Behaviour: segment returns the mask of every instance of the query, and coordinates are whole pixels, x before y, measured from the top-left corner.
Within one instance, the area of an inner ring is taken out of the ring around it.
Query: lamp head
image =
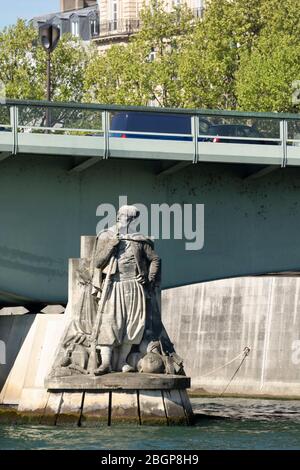
[[[60,39],[60,30],[57,26],[48,23],[42,24],[39,29],[39,35],[42,46],[46,52],[50,53],[54,51],[54,50],[57,46]]]

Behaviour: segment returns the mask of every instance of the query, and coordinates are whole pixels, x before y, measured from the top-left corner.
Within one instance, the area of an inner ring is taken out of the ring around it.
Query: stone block
[[[19,307],[4,307],[0,309],[0,314],[1,316],[12,315],[23,315],[29,313],[29,310],[22,306],[17,306]]]
[[[163,398],[161,390],[139,390],[139,404],[141,424],[144,425],[150,424],[148,425],[167,425],[167,420]]]
[[[108,424],[110,399],[109,398],[109,392],[104,392],[94,393],[86,392],[84,398],[84,402],[82,412],[81,422],[81,426],[97,426],[103,424]]]
[[[139,424],[138,400],[137,399],[137,391],[124,391],[120,392],[111,392],[111,415],[110,424],[123,423],[130,423]]]
[[[43,415],[41,419],[41,424],[46,425],[55,425],[59,414],[62,403],[62,399],[63,395],[62,393],[49,393],[47,403],[44,409]]]
[[[41,313],[48,314],[52,314],[50,315],[57,314],[63,314],[65,311],[65,307],[61,305],[47,305],[46,307],[41,310]]]
[[[142,390],[146,389],[150,390],[175,389],[185,389],[190,387],[190,378],[185,376],[178,375],[135,373],[127,373],[117,372],[96,377],[89,375],[79,375],[60,377],[48,378],[45,383],[46,387],[50,390],[66,390],[70,391],[79,390],[86,391],[103,390],[117,391],[121,389],[126,390]]]
[[[164,403],[167,417],[168,425],[188,424],[188,422],[185,411],[183,405],[181,396],[179,390],[163,390],[162,394],[163,394]]]
[[[78,393],[63,393],[62,401],[59,413],[57,417],[56,425],[69,424],[77,426],[80,424],[82,407],[83,405],[83,399],[84,395],[83,392]]]
[[[23,388],[20,399],[18,410],[19,415],[23,416],[22,415],[30,421],[41,422],[44,414],[44,411],[47,405],[49,394],[44,388]]]
[[[37,324],[35,315],[26,315],[24,316],[12,316],[0,317],[0,330],[1,334],[0,339],[5,342],[6,352],[6,363],[0,366],[0,388],[1,392],[0,399],[0,403],[14,405],[18,404],[25,378],[31,350],[34,340]]]

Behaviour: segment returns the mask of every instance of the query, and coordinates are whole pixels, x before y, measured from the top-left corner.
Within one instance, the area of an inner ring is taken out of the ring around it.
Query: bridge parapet
[[[87,157],[88,161],[112,158],[148,159],[180,161],[189,163],[208,162],[273,165],[285,166],[290,165],[300,165],[300,115],[294,114],[240,112],[213,110],[178,109],[70,103],[53,103],[41,101],[28,101],[8,100],[0,105],[0,150],[3,159],[10,155],[23,154],[58,155]]]

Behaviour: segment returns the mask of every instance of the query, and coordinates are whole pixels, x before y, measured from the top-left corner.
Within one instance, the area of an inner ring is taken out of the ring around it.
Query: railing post
[[[198,163],[199,159],[198,136],[199,138],[199,121],[198,116],[192,116],[191,119],[191,127],[193,139],[194,148],[193,163]]]
[[[110,126],[109,117],[109,113],[108,111],[104,111],[103,113],[102,111],[102,125],[104,136],[104,150],[103,159],[108,159],[109,155],[109,130]]]
[[[10,109],[10,121],[12,129],[13,138],[12,153],[14,155],[16,155],[18,151],[18,107],[16,106],[11,106]]]
[[[280,123],[280,137],[282,144],[282,162],[281,166],[284,167],[286,167],[287,163],[287,146],[288,132],[288,128],[287,124],[288,124],[286,120],[281,120]]]

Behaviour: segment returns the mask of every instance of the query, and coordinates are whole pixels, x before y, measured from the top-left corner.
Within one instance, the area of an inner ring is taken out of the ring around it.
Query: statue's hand
[[[136,278],[137,280],[140,284],[145,285],[146,283],[146,279],[144,275],[139,274]]]
[[[154,274],[150,274],[148,278],[149,288],[152,290],[154,290],[156,286],[155,274],[154,276]]]
[[[112,240],[112,244],[115,248],[119,243],[120,239],[120,236],[118,232],[111,240]]]

